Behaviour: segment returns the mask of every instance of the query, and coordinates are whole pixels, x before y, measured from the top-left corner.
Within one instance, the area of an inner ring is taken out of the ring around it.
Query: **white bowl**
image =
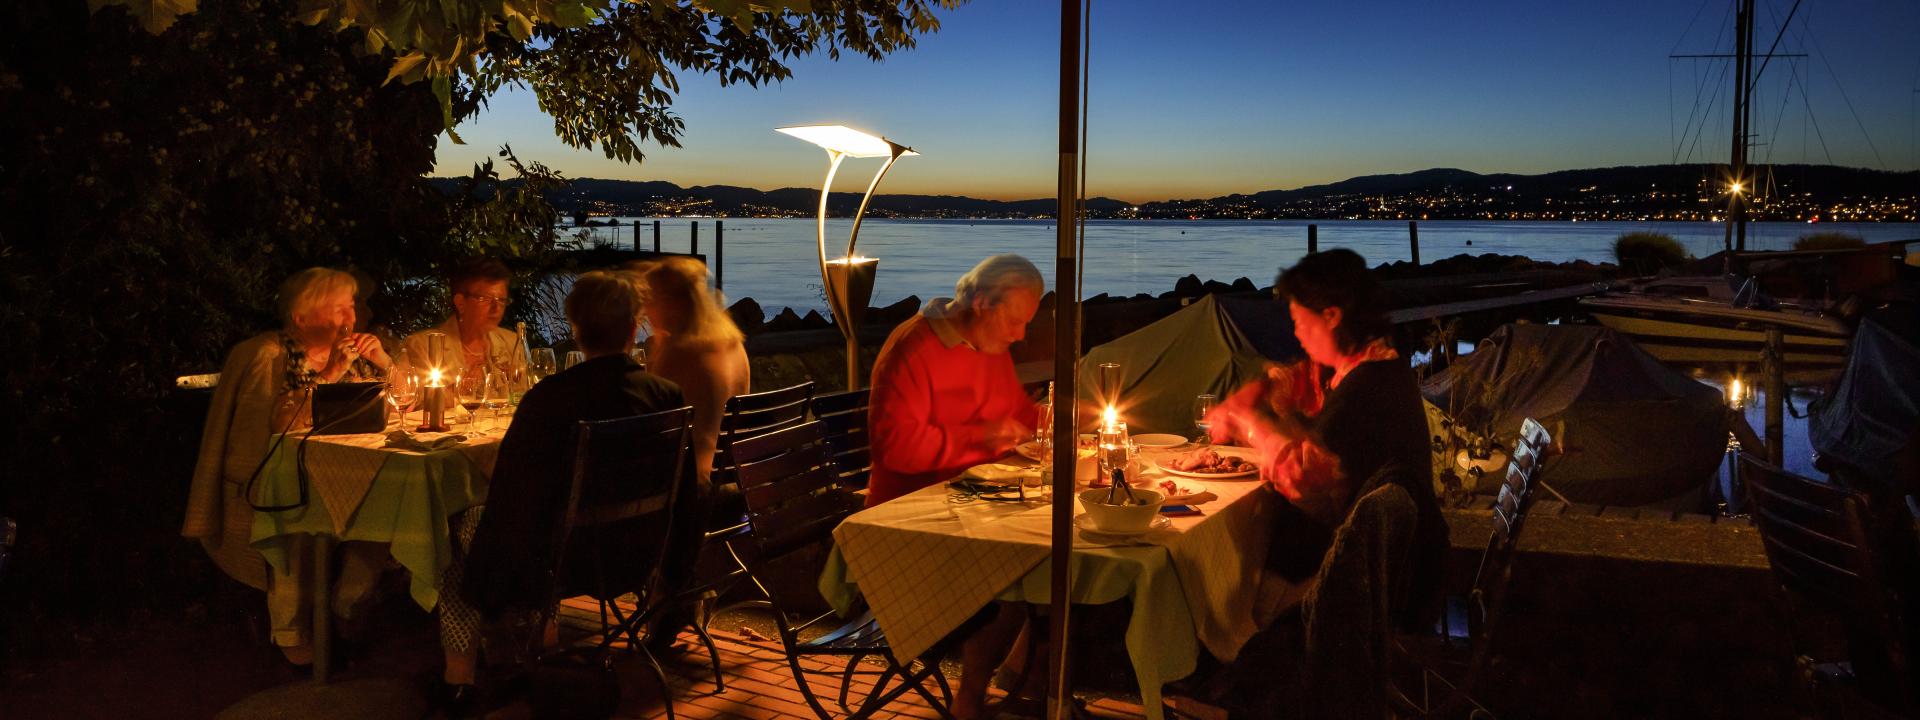
[[[1100,531],[1116,533],[1136,533],[1146,531],[1157,516],[1165,497],[1161,492],[1142,488],[1133,488],[1132,495],[1146,504],[1128,505],[1109,505],[1106,501],[1110,488],[1095,488],[1079,492],[1078,497],[1093,526]],[[1121,492],[1123,502],[1125,493]]]

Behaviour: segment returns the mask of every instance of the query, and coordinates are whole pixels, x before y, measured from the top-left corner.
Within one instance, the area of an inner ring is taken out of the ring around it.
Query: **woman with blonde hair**
[[[646,314],[652,331],[648,370],[679,385],[688,403],[694,408],[694,443],[696,470],[704,495],[707,491],[722,417],[728,398],[750,392],[750,368],[744,348],[744,336],[722,305],[720,295],[707,285],[707,266],[695,258],[675,256],[652,262],[645,269]]]
[[[220,374],[203,434],[182,534],[200,540],[218,566],[239,581],[267,592],[273,639],[292,664],[307,664],[312,656],[309,620],[311,609],[309,537],[302,535],[290,539],[283,567],[271,567],[251,544],[252,506],[243,492],[269,452],[271,436],[306,427],[310,422],[309,399],[314,385],[382,379],[391,363],[380,342],[372,335],[355,332],[357,281],[348,272],[318,267],[296,273],[282,285],[278,298],[284,327],[249,338],[230,351]],[[337,608],[347,609],[374,584],[385,552],[380,547],[352,541],[341,546],[346,561],[334,596]]]

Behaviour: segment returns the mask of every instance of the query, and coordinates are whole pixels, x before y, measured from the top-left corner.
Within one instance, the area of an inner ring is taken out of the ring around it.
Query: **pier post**
[[[633,220],[632,225],[633,251],[637,253],[640,247],[640,239],[642,235],[642,228],[640,220]]]
[[[712,266],[715,279],[715,290],[723,289],[723,264],[724,230],[723,221],[716,219],[714,238],[714,254]]]
[[[1416,266],[1421,264],[1418,234],[1417,221],[1409,221],[1409,226],[1411,257],[1412,263]]]
[[[698,247],[698,229],[699,225],[697,220],[693,220],[691,224],[689,254],[695,255],[699,254]]]
[[[657,253],[661,252],[661,221],[655,219],[652,224],[653,228],[653,252]]]
[[[1310,254],[1318,252],[1317,227],[1316,223],[1307,225],[1307,252]]]
[[[1784,377],[1784,333],[1779,327],[1772,327],[1767,330],[1763,364],[1766,372],[1765,443],[1769,462],[1778,467],[1783,465],[1784,447],[1783,411],[1787,389]]]

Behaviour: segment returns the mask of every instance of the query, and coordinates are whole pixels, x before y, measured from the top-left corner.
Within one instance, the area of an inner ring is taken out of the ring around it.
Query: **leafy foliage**
[[[1677,267],[1692,259],[1683,246],[1669,235],[1652,232],[1631,232],[1620,235],[1613,244],[1613,252],[1617,262],[1624,271],[1638,275],[1652,275],[1664,269]]]
[[[176,537],[201,420],[170,392],[175,375],[216,370],[226,350],[245,336],[276,326],[274,291],[293,270],[314,265],[355,265],[382,288],[372,298],[374,314],[401,331],[441,318],[445,301],[432,277],[450,263],[479,252],[509,257],[530,273],[557,262],[540,234],[554,223],[537,193],[560,181],[556,175],[507,156],[532,192],[449,197],[427,183],[442,122],[426,85],[385,84],[385,62],[357,52],[355,38],[294,23],[287,0],[208,0],[157,35],[117,8],[95,13],[73,0],[25,0],[0,6],[0,17],[21,33],[0,49],[0,279],[0,332],[18,352],[0,367],[0,453],[48,468],[28,482],[0,482],[0,513],[21,520],[20,565],[4,590],[9,621],[40,627],[41,612],[83,618],[190,601],[222,583],[197,547]],[[476,170],[476,187],[492,179],[490,164]]]
[[[529,87],[544,111],[554,118],[556,135],[573,147],[600,147],[607,156],[629,163],[641,159],[640,142],[651,141],[675,148],[684,125],[669,109],[680,87],[675,69],[713,75],[724,85],[784,80],[792,74],[785,60],[822,50],[837,60],[843,51],[878,60],[886,54],[915,46],[915,35],[939,29],[931,2],[953,8],[960,0],[300,0],[299,20],[324,28],[357,32],[363,53],[392,57],[386,79],[411,83],[426,79],[441,104],[443,124],[451,132],[458,118],[456,94],[480,103],[505,86]],[[96,6],[123,5],[151,31],[165,30],[179,13],[192,12],[199,0],[88,0]]]

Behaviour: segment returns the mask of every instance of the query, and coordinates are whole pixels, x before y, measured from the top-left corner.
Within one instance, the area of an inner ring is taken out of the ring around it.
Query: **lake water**
[[[1308,221],[1158,220],[1095,220],[1086,225],[1084,295],[1166,293],[1184,274],[1228,282],[1245,276],[1261,287],[1305,252]],[[997,253],[1019,253],[1034,261],[1052,284],[1054,256],[1054,223],[1046,220],[868,220],[863,222],[858,253],[881,259],[873,305],[886,305],[913,294],[923,299],[951,294],[954,280],[984,257]],[[1672,235],[1698,257],[1723,248],[1724,224],[1685,222],[1528,222],[1422,221],[1419,226],[1422,259],[1428,262],[1464,253],[1522,255],[1544,261],[1612,261],[1611,244],[1622,232],[1651,231]],[[815,251],[815,222],[807,219],[734,219],[725,219],[724,290],[729,298],[753,297],[771,315],[783,307],[824,310]],[[1406,221],[1311,221],[1319,226],[1320,248],[1352,248],[1373,264],[1411,259]],[[1749,249],[1787,250],[1798,236],[1811,232],[1846,232],[1874,241],[1920,238],[1920,223],[1756,223],[1749,225]],[[661,219],[661,249],[680,253],[688,250],[692,218]],[[620,218],[621,229],[591,228],[590,232],[628,247],[633,241],[632,221],[642,221],[642,245],[651,249],[651,218]],[[843,255],[850,222],[844,219],[828,221],[828,257]],[[712,257],[715,220],[700,219],[700,250]]]

